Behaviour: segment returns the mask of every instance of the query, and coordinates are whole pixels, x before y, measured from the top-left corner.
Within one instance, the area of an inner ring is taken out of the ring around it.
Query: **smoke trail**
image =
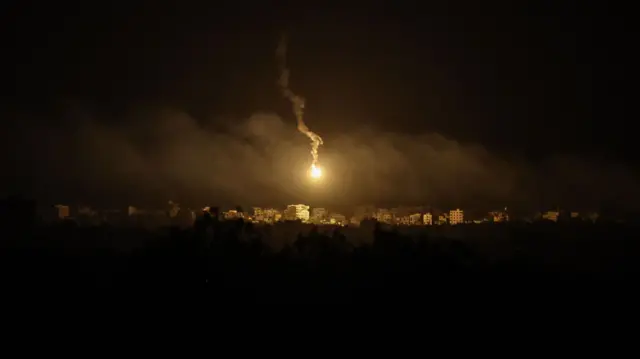
[[[286,37],[283,35],[276,51],[276,54],[281,75],[278,81],[278,85],[280,86],[284,96],[292,102],[293,110],[297,120],[297,127],[299,131],[309,137],[311,141],[311,152],[313,159],[312,168],[316,167],[318,160],[318,147],[323,144],[322,138],[307,127],[303,120],[305,101],[302,97],[294,94],[289,88],[289,71],[286,65]]]

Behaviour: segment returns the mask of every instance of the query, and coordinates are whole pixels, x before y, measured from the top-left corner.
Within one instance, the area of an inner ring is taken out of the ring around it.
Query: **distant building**
[[[423,224],[426,225],[433,225],[433,215],[430,213],[425,213],[423,216]]]
[[[138,209],[136,207],[132,206],[128,206],[127,211],[127,212],[129,216],[135,215],[138,211]]]
[[[56,205],[55,207],[57,208],[58,214],[58,218],[60,219],[64,219],[70,217],[70,210],[69,206],[65,205]]]
[[[443,213],[438,216],[438,223],[436,223],[440,225],[447,224],[449,221],[449,214],[447,213]]]
[[[253,207],[253,214],[252,218],[253,222],[255,222],[260,223],[265,221],[265,217],[262,208],[258,207]]]
[[[180,212],[180,205],[170,200],[168,203],[169,207],[168,214],[170,218],[175,218]]]
[[[280,221],[282,217],[282,213],[278,210],[273,208],[265,208],[262,212],[264,222],[267,223],[274,223]]]
[[[168,212],[170,218],[176,218],[181,211],[180,207],[179,206],[175,206],[171,208],[170,208]]]
[[[236,210],[231,210],[223,212],[223,218],[226,220],[234,220],[238,219],[243,218],[243,213]]]
[[[311,222],[312,222],[316,224],[326,223],[328,213],[326,209],[324,208],[314,208],[312,209]]]
[[[282,216],[283,220],[288,221],[293,221],[297,219],[296,214],[296,209],[294,205],[289,205],[291,206],[287,206],[283,212]]]
[[[548,211],[542,214],[542,219],[549,220],[555,222],[557,222],[560,214],[559,211]]]
[[[506,210],[502,211],[495,211],[489,212],[489,219],[495,223],[508,222],[509,220],[509,216]]]
[[[287,206],[284,215],[284,220],[300,220],[304,222],[309,221],[309,206],[302,204],[295,205],[291,205]]]
[[[409,224],[414,226],[417,225],[423,225],[422,216],[420,213],[414,213],[409,216]]]
[[[331,213],[330,216],[330,223],[332,224],[345,225],[347,224],[346,219],[347,218],[343,215],[338,213]]]
[[[393,222],[393,215],[389,209],[381,208],[379,208],[376,213],[376,220],[383,223],[392,224]]]
[[[464,215],[463,211],[459,209],[454,209],[456,210],[450,210],[449,215],[449,223],[452,225],[460,224],[464,223]]]
[[[394,219],[400,216],[400,209],[397,207],[393,207],[395,208],[391,208],[390,211],[391,214]]]

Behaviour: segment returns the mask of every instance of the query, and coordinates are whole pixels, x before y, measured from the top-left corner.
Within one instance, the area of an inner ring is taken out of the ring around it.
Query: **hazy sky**
[[[311,181],[306,172],[311,161],[308,139],[296,130],[295,124],[274,114],[259,113],[236,121],[226,120],[227,127],[218,126],[216,121],[200,122],[181,111],[168,109],[149,109],[133,112],[117,123],[100,119],[80,110],[70,111],[64,126],[25,121],[11,133],[19,142],[38,144],[20,155],[19,173],[24,180],[16,184],[43,196],[92,202],[129,201],[136,203],[161,203],[166,199],[193,203],[214,201],[228,206],[234,203],[262,205],[302,202],[314,204],[399,203],[481,207],[495,205],[574,205],[582,208],[614,201],[622,205],[634,205],[638,199],[637,178],[626,165],[599,162],[595,159],[570,155],[555,155],[536,165],[517,157],[505,157],[488,151],[479,144],[457,142],[436,133],[405,134],[380,131],[367,128],[327,136],[319,158],[326,174],[320,182]],[[3,152],[3,161],[11,162],[13,153],[8,149]]]
[[[4,193],[17,188],[49,198],[145,201],[175,197],[190,201],[208,196],[215,200],[243,203],[288,202],[292,200],[326,202],[434,202],[449,206],[505,202],[536,205],[598,205],[603,203],[638,204],[632,131],[624,130],[629,107],[620,95],[621,67],[609,64],[607,71],[595,73],[604,55],[614,58],[619,42],[593,26],[617,21],[583,6],[556,8],[528,3],[512,10],[484,3],[472,16],[443,16],[441,12],[408,7],[373,5],[327,9],[258,7],[251,10],[218,5],[209,8],[146,6],[133,0],[125,9],[115,5],[98,10],[75,3],[34,6],[27,1],[11,6],[12,21],[4,24],[3,40],[8,49],[2,73],[5,93],[2,161],[10,174],[3,176]],[[307,98],[306,123],[326,141],[319,154],[327,175],[322,184],[311,185],[303,175],[310,158],[307,139],[296,131],[291,106],[276,88],[275,46],[283,29],[289,33],[288,65],[291,71],[291,89]],[[606,81],[595,91],[595,78]]]

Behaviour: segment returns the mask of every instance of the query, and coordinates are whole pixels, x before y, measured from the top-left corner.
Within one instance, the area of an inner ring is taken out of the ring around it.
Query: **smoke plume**
[[[287,47],[285,35],[283,35],[276,51],[276,56],[278,61],[280,76],[278,83],[285,97],[290,100],[293,106],[293,111],[297,120],[297,127],[299,131],[308,136],[311,141],[311,152],[313,159],[312,167],[316,167],[318,160],[318,147],[324,143],[321,137],[315,133],[309,130],[304,121],[304,113],[305,101],[303,97],[294,94],[289,87],[289,70],[286,65],[286,55]]]
[[[0,164],[3,169],[2,184],[3,194],[18,191],[33,196],[44,202],[83,203],[99,206],[106,202],[110,205],[165,205],[169,199],[187,205],[235,205],[280,206],[290,203],[305,203],[313,206],[350,205],[369,203],[384,205],[413,204],[433,205],[440,208],[497,208],[522,206],[532,210],[559,207],[571,209],[596,208],[606,204],[621,208],[637,208],[640,201],[637,174],[625,165],[572,156],[557,156],[537,166],[495,154],[478,145],[462,143],[435,133],[415,134],[392,133],[362,129],[334,134],[323,156],[323,165],[330,169],[320,183],[309,181],[307,175],[306,141],[275,114],[257,114],[240,121],[198,121],[180,110],[153,109],[118,117],[118,122],[107,116],[95,116],[77,111],[68,114],[66,123],[30,120],[23,115],[12,123],[14,128],[1,134]]]

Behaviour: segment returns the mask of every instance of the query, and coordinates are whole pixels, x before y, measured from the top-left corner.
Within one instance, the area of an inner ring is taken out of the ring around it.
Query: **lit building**
[[[559,211],[548,211],[544,213],[543,212],[542,217],[543,219],[548,220],[555,222],[557,222],[560,214]]]
[[[449,223],[452,225],[460,224],[464,223],[464,216],[463,211],[459,209],[454,209],[456,210],[450,210],[449,215]]]
[[[223,218],[226,220],[232,220],[242,218],[243,216],[242,212],[238,212],[237,210],[231,210],[223,212]]]
[[[286,221],[295,221],[296,219],[296,207],[294,206],[287,206],[282,213],[282,219]]]
[[[289,205],[286,209],[284,215],[285,220],[300,220],[304,222],[308,221],[310,216],[309,213],[309,206],[302,204],[295,205]]]
[[[489,212],[489,219],[495,223],[497,223],[506,222],[510,220],[507,212],[505,207],[505,211],[495,211]]]
[[[419,213],[414,213],[409,216],[409,224],[412,225],[421,225],[422,223],[422,215]]]
[[[70,215],[70,211],[69,206],[63,205],[56,205],[57,210],[58,214],[58,218],[61,219],[68,218]]]
[[[346,219],[347,218],[343,215],[338,213],[331,213],[330,216],[330,223],[332,224],[345,225],[347,224]]]
[[[253,221],[256,222],[262,222],[266,219],[265,218],[262,208],[258,207],[253,207]]]
[[[267,223],[274,223],[279,221],[282,217],[282,215],[280,211],[276,209],[272,208],[264,208],[266,209],[262,210],[263,221]]]
[[[128,206],[128,208],[127,212],[129,216],[130,216],[134,215],[140,212],[136,207],[132,206]]]
[[[392,221],[395,222],[397,221],[395,220],[400,218],[398,217],[401,217],[400,209],[396,207],[397,208],[391,208],[390,211],[392,217]]]
[[[379,208],[377,211],[376,216],[376,220],[383,223],[392,224],[393,222],[393,214],[387,209],[383,208]]]
[[[313,208],[312,211],[311,221],[316,224],[320,224],[325,222],[327,218],[327,210],[324,208]]]
[[[170,207],[170,208],[168,212],[169,217],[174,218],[177,216],[180,211],[180,205],[170,200],[168,203]]]
[[[447,224],[449,220],[449,214],[447,213],[443,213],[438,216],[438,224],[442,225],[443,224]]]
[[[433,225],[433,216],[431,213],[427,213],[423,215],[423,224],[426,225]]]
[[[283,220],[288,221],[294,221],[297,219],[296,214],[296,209],[295,205],[291,205],[286,207],[282,215]]]

